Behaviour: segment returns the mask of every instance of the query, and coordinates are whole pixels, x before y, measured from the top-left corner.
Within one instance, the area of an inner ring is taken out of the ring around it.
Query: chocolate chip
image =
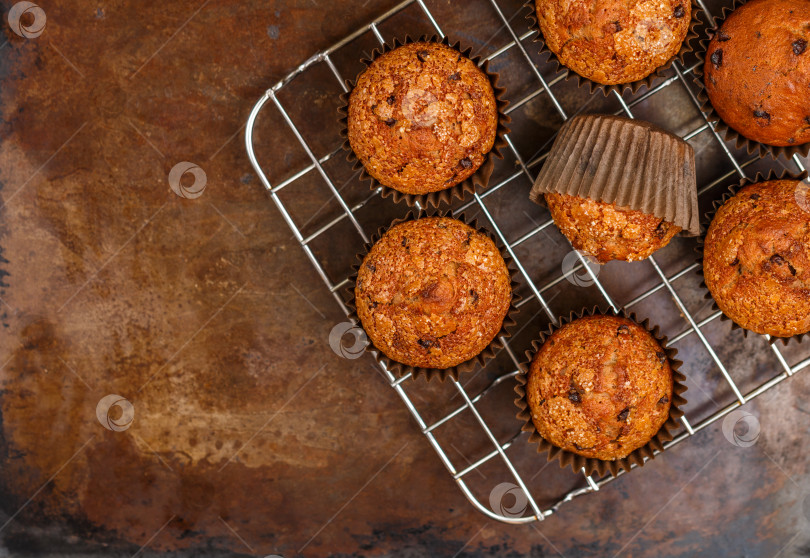
[[[726,42],[728,41],[732,38],[722,30],[720,30],[717,36],[719,42]]]
[[[781,265],[785,264],[785,260],[778,254],[774,254],[770,259],[770,262],[776,265]]]
[[[429,349],[433,344],[432,340],[428,340],[418,339],[417,342],[419,345],[425,349]]]
[[[420,62],[424,63],[429,53],[427,50],[422,50],[417,52],[417,57]]]
[[[403,247],[407,247],[408,243],[408,241],[407,237],[403,237],[401,244]]]
[[[538,404],[539,405],[543,405],[545,403],[546,399],[545,398],[541,400]]]
[[[762,197],[758,194],[752,194],[750,197],[750,199],[755,200],[755,201],[760,199]]]
[[[810,116],[806,116],[804,120],[806,121],[809,126],[810,124]]]
[[[740,264],[740,260],[739,257],[737,257],[731,262],[730,266],[736,266]]]
[[[789,144],[794,144],[795,142],[795,138],[789,138],[788,141]]]
[[[575,391],[571,391],[568,396],[569,400],[574,403],[581,403],[581,397],[579,393]]]
[[[397,122],[397,120],[393,118],[388,118],[383,122],[390,127],[394,126]]]
[[[667,357],[665,353],[663,352],[658,352],[657,351],[656,356],[659,360],[661,363],[665,363],[667,359]]]
[[[469,158],[465,157],[459,161],[459,163],[463,168],[468,169],[472,167],[472,162]]]
[[[376,272],[376,268],[374,265],[366,263],[366,267],[369,269],[373,272]]]
[[[477,292],[473,289],[472,288],[469,292],[469,293],[473,300],[473,303],[475,303],[479,300],[479,296]]]
[[[767,121],[765,124],[760,123],[760,125],[766,125],[770,124],[771,115],[767,112],[760,109],[758,109],[753,112],[754,117],[760,120]]]
[[[448,80],[455,81],[461,80],[460,79],[460,72],[455,72],[457,73],[451,74],[452,75],[448,76]]]
[[[617,417],[617,420],[621,422],[626,420],[628,416],[630,411],[629,407],[621,411]]]
[[[788,268],[790,272],[793,276],[796,276],[797,271],[796,270],[788,261]]]
[[[630,328],[626,325],[625,326],[624,324],[619,326],[617,331],[617,335],[624,333],[628,333],[630,332]]]
[[[665,395],[657,402],[660,404],[666,404],[668,401],[669,403],[669,398]]]
[[[393,105],[396,99],[395,95],[391,95],[386,100],[389,105]]]
[[[807,41],[803,39],[798,39],[792,43],[792,47],[794,54],[798,56],[805,52],[807,45]]]
[[[666,235],[667,229],[664,219],[658,225],[654,232],[655,235],[660,239],[661,239]]]
[[[370,304],[370,305],[372,309],[376,309],[378,305],[379,304],[375,301],[371,301]]]
[[[620,22],[619,21],[615,21],[612,23],[613,27],[613,32],[616,33],[620,32],[623,29]]]
[[[685,9],[680,5],[679,5],[675,7],[674,13],[674,17],[679,19],[684,17],[685,15]]]
[[[714,65],[715,69],[719,69],[722,65],[723,59],[723,49],[718,49],[712,54],[710,58],[713,65]]]
[[[578,451],[582,451],[586,448],[584,448],[580,446],[576,443],[573,443],[573,445]]]

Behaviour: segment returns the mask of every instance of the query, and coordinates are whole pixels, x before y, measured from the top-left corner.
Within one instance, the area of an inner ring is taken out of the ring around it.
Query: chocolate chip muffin
[[[630,319],[618,316],[596,315],[583,317],[561,327],[549,337],[534,357],[529,368],[526,395],[532,420],[539,434],[550,443],[565,450],[590,458],[610,461],[624,458],[650,441],[667,421],[673,394],[673,373],[667,356],[655,338],[645,329]]]
[[[447,217],[427,217],[399,224],[389,229],[367,254],[358,273],[355,290],[356,308],[364,329],[375,346],[392,360],[414,367],[444,369],[458,365],[475,357],[485,349],[500,331],[510,306],[512,297],[510,273],[495,243],[485,234],[455,219]]]
[[[703,262],[705,282],[715,301],[724,314],[742,327],[755,332],[783,338],[810,332],[810,214],[799,205],[796,198],[797,187],[800,183],[794,180],[775,180],[745,186],[718,210],[708,230],[705,241]]]
[[[537,18],[546,45],[559,59],[561,63],[584,77],[601,84],[608,85],[628,83],[644,79],[665,64],[679,52],[689,30],[692,12],[691,0],[601,0],[597,2],[590,0],[537,0],[536,5]]]
[[[446,189],[462,182],[473,175],[484,162],[496,139],[499,116],[494,90],[487,74],[457,50],[444,44],[432,42],[416,42],[399,47],[380,56],[361,74],[349,98],[348,115],[348,137],[351,148],[369,174],[382,184],[403,193],[419,195]]]
[[[546,193],[545,198],[554,222],[575,248],[593,256],[602,264],[612,260],[633,261],[643,260],[659,249],[667,245],[674,236],[681,231],[680,227],[651,215],[638,211],[582,197],[550,193]]]
[[[709,44],[704,67],[704,83],[712,107],[726,124],[748,139],[772,146],[792,146],[810,142],[810,25],[810,3],[806,0],[751,0],[730,14]]]

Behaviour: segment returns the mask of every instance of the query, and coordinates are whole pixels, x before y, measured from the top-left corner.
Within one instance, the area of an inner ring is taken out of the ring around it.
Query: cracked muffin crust
[[[533,422],[539,434],[553,445],[585,457],[606,460],[622,459],[649,442],[667,421],[673,393],[673,373],[667,356],[652,334],[634,321],[620,316],[594,315],[580,318],[561,327],[549,337],[534,357],[529,368],[526,395]]]
[[[810,3],[806,0],[751,0],[730,14],[709,44],[704,67],[704,84],[712,107],[726,124],[748,139],[772,146],[793,146],[810,142],[810,52],[807,47],[810,40]]]
[[[681,231],[680,227],[649,214],[586,198],[546,192],[545,199],[555,224],[568,239],[576,249],[593,256],[602,264],[612,260],[633,261],[643,260],[659,249],[667,245],[674,236]]]
[[[705,282],[716,303],[726,316],[742,327],[758,333],[783,338],[810,332],[810,212],[798,204],[796,197],[797,187],[800,183],[794,180],[775,180],[745,186],[718,210],[709,228],[705,239],[703,264]]]
[[[399,47],[378,57],[360,76],[349,98],[348,115],[348,137],[350,146],[369,174],[382,184],[406,194],[425,194],[446,189],[462,182],[474,174],[484,162],[495,143],[499,117],[494,90],[487,74],[453,47],[433,42],[416,42]]]
[[[472,359],[484,350],[500,331],[511,304],[511,277],[500,251],[490,237],[460,221],[447,217],[425,217],[396,225],[386,232],[365,257],[358,273],[355,290],[355,304],[363,327],[373,344],[392,360],[414,367],[443,369],[452,367]]]
[[[559,59],[562,64],[584,77],[601,84],[608,85],[628,83],[644,79],[678,53],[688,33],[692,15],[691,0],[537,0],[536,5],[537,19],[547,46]]]

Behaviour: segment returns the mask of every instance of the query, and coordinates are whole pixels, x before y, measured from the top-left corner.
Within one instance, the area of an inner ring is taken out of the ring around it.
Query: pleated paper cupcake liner
[[[576,313],[572,311],[568,318],[560,317],[557,326],[550,324],[549,329],[540,333],[540,338],[532,343],[532,349],[526,352],[528,361],[521,364],[519,373],[516,377],[517,383],[515,390],[518,397],[514,402],[520,410],[516,417],[523,422],[522,431],[530,432],[528,442],[537,444],[538,453],[546,453],[548,461],[558,460],[562,469],[569,466],[577,473],[583,468],[588,475],[597,474],[603,477],[608,471],[615,477],[622,471],[629,472],[633,466],[642,467],[646,461],[654,458],[656,453],[664,451],[664,443],[673,439],[673,432],[679,428],[679,420],[684,414],[682,409],[688,401],[681,395],[688,389],[684,383],[686,378],[679,370],[682,361],[675,359],[678,350],[667,346],[667,337],[661,335],[658,326],[650,328],[649,319],[638,322],[634,313],[628,313],[623,309],[618,312],[611,310],[604,311],[597,307]],[[667,356],[673,376],[673,391],[668,419],[650,441],[621,460],[609,461],[585,457],[558,447],[543,438],[537,430],[532,420],[526,393],[529,368],[534,357],[549,337],[556,331],[579,318],[594,315],[617,316],[627,318],[641,326],[655,338]]]
[[[478,225],[477,220],[468,220],[464,214],[454,215],[452,211],[424,210],[418,212],[410,211],[406,217],[395,219],[389,226],[380,228],[371,238],[371,242],[365,245],[363,251],[357,255],[358,263],[352,266],[354,272],[350,278],[347,290],[350,299],[346,303],[350,310],[349,319],[362,327],[362,323],[357,313],[355,291],[358,273],[364,259],[376,242],[380,240],[385,233],[400,224],[426,217],[449,217],[457,220],[484,234],[493,241],[504,259],[511,280],[510,285],[512,293],[510,305],[500,330],[483,351],[474,357],[455,366],[443,369],[414,367],[394,360],[385,355],[383,351],[374,345],[369,336],[369,345],[367,349],[373,352],[375,359],[397,376],[402,377],[411,374],[414,379],[424,376],[429,381],[436,377],[443,381],[449,378],[457,381],[461,374],[473,371],[477,365],[483,367],[489,360],[493,359],[504,345],[500,338],[510,338],[512,329],[516,324],[515,317],[519,311],[516,305],[522,297],[515,294],[518,285],[515,280],[517,269],[510,255],[502,243],[486,229]]]
[[[538,33],[533,40],[540,44],[540,54],[549,54],[548,60],[556,65],[556,73],[567,71],[566,81],[574,78],[578,79],[578,87],[589,85],[591,95],[598,90],[606,96],[613,92],[622,94],[629,89],[634,95],[643,85],[649,89],[656,81],[667,79],[666,72],[676,60],[683,66],[686,57],[689,53],[694,51],[693,41],[699,37],[696,29],[701,23],[700,15],[703,11],[697,0],[692,0],[692,19],[686,36],[678,53],[644,79],[622,84],[606,85],[593,81],[578,74],[564,65],[559,59],[557,55],[550,50],[544,40],[541,28],[537,19],[535,0],[527,0],[524,6],[530,9],[530,13],[526,16],[530,21],[530,28]]]
[[[753,179],[743,178],[740,182],[729,187],[728,192],[723,195],[721,199],[713,202],[713,210],[706,213],[704,229],[708,234],[708,228],[720,207],[735,195],[744,187],[751,184],[756,184],[764,181],[783,180],[791,180],[802,181],[806,179],[808,175],[807,171],[800,173],[793,173],[789,171],[784,171],[778,176],[775,170],[770,170],[766,176],[758,172]],[[704,300],[712,300],[712,310],[716,312],[721,310],[705,283],[705,277],[703,265],[705,246],[705,235],[699,238],[695,249],[699,256],[696,262],[699,266],[696,272],[701,278],[700,287],[705,290]],[[802,342],[805,336],[810,337],[810,334],[806,333],[786,338],[770,336],[769,341],[771,345],[779,341],[785,346],[791,341]],[[748,336],[749,332],[755,335],[761,335],[738,324],[723,312],[720,317],[721,321],[730,321],[732,330],[742,330],[744,337]]]
[[[722,8],[722,16],[716,19],[715,27],[708,31],[708,37],[699,41],[700,48],[696,53],[701,62],[695,70],[695,77],[694,82],[699,88],[697,98],[702,103],[701,110],[706,115],[709,122],[715,124],[715,131],[726,141],[733,142],[737,150],[745,147],[749,156],[757,151],[761,159],[769,154],[774,160],[781,156],[789,159],[796,155],[807,157],[810,152],[810,143],[793,146],[772,146],[746,138],[727,124],[720,116],[711,104],[704,82],[705,75],[704,68],[705,60],[709,45],[715,33],[719,31],[728,15],[748,1],[746,0],[734,0],[733,8]]]
[[[494,169],[496,159],[503,159],[502,149],[508,145],[505,136],[510,132],[506,125],[512,120],[504,112],[509,102],[505,99],[506,89],[498,85],[499,74],[489,71],[489,61],[481,62],[481,56],[471,57],[472,47],[463,48],[459,42],[451,44],[449,38],[429,37],[425,35],[416,39],[406,36],[404,40],[394,39],[393,43],[384,45],[381,49],[374,49],[370,59],[361,60],[367,69],[379,57],[401,46],[417,42],[430,42],[442,44],[451,47],[470,60],[487,75],[492,86],[498,111],[498,122],[495,141],[492,148],[477,171],[462,182],[443,190],[420,195],[404,193],[381,183],[367,172],[362,163],[352,149],[348,137],[348,112],[350,96],[364,70],[353,80],[346,83],[348,91],[341,95],[340,122],[342,126],[341,137],[345,138],[342,148],[347,152],[347,160],[353,164],[353,171],[361,170],[360,180],[369,182],[372,191],[380,187],[382,198],[393,197],[394,202],[398,203],[403,201],[410,207],[426,208],[431,206],[438,207],[442,204],[450,205],[454,198],[462,200],[468,195],[474,194],[477,188],[486,189]]]
[[[544,193],[556,193],[582,197],[613,204],[642,212],[674,224],[683,229],[685,235],[697,236],[701,233],[695,167],[695,156],[693,148],[681,138],[646,122],[609,115],[580,115],[569,120],[562,127],[543,166],[538,175],[530,194],[531,201],[544,205]]]

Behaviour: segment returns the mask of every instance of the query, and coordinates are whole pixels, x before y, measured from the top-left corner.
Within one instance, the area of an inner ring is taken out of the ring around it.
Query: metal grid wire
[[[346,80],[333,61],[332,54],[370,32],[382,46],[387,41],[380,31],[380,25],[409,6],[416,5],[439,36],[445,37],[441,27],[423,0],[405,0],[373,21],[322,52],[313,56],[285,78],[266,91],[253,108],[246,125],[246,148],[251,163],[305,253],[344,312],[350,313],[339,292],[348,285],[348,278],[333,282],[311,247],[312,241],[331,230],[339,223],[348,220],[365,243],[369,241],[369,234],[357,219],[356,212],[381,192],[379,187],[364,200],[350,207],[324,168],[326,162],[339,153],[339,148],[318,159],[277,94],[298,76],[317,66],[326,65],[343,91],[347,91]],[[479,404],[496,386],[515,377],[517,370],[501,375],[477,393],[470,393],[459,381],[450,381],[461,403],[437,420],[427,421],[409,394],[415,382],[408,382],[410,375],[398,379],[380,363],[384,376],[400,397],[442,462],[465,495],[476,508],[491,518],[510,523],[525,523],[544,519],[567,501],[584,494],[597,491],[613,480],[612,476],[596,479],[581,472],[580,486],[561,496],[553,505],[541,507],[515,463],[506,452],[519,435],[519,431],[504,442],[498,440],[493,428],[480,412]],[[673,282],[697,270],[698,264],[694,263],[668,276],[653,256],[648,260],[657,275],[656,283],[624,305],[628,310],[660,290],[668,294],[687,323],[686,329],[669,340],[670,346],[689,336],[695,335],[718,369],[733,394],[733,402],[725,406],[717,405],[712,414],[692,425],[685,415],[681,420],[683,428],[678,435],[664,446],[669,448],[700,431],[799,371],[810,366],[810,357],[791,366],[776,344],[768,345],[779,365],[771,378],[744,394],[701,329],[721,316],[718,310],[699,322],[689,311],[682,298],[673,286]],[[551,309],[545,294],[572,274],[581,271],[588,274],[604,301],[614,309],[619,309],[608,291],[582,257],[574,268],[542,285],[536,284],[514,249],[553,224],[550,219],[510,243],[487,205],[487,197],[524,176],[531,182],[536,171],[548,155],[548,151],[529,161],[524,161],[510,136],[505,136],[518,168],[503,180],[474,195],[472,200],[457,209],[478,209],[491,224],[491,229],[506,247],[530,293],[519,302],[521,307],[534,299],[553,324],[558,317]],[[267,103],[275,107],[305,152],[311,163],[279,183],[271,185],[254,152],[253,135],[257,117]],[[319,174],[341,208],[339,215],[305,237],[279,196],[281,190],[313,172]],[[730,179],[747,176],[744,169],[760,159],[756,156],[740,163],[700,110],[700,103],[686,81],[698,64],[687,67],[676,62],[673,67],[675,75],[628,102],[618,93],[613,93],[620,106],[618,113],[634,119],[633,107],[680,80],[703,120],[702,125],[682,137],[687,141],[705,132],[710,133],[732,165],[732,170],[698,190],[701,195]],[[469,474],[494,460],[501,460],[512,480],[527,496],[528,508],[522,517],[493,510],[479,499],[467,481]],[[570,117],[551,88],[566,77],[565,72],[547,81],[523,45],[530,42],[536,31],[517,32],[495,0],[488,0],[511,38],[509,42],[484,58],[491,61],[515,49],[529,65],[537,84],[530,93],[510,105],[506,112],[512,113],[539,96],[546,95],[563,121]],[[463,467],[455,464],[435,434],[435,430],[467,411],[471,413],[491,448],[485,455]],[[515,367],[519,367],[519,360],[509,338],[501,338],[505,350]],[[703,0],[697,0],[711,24],[715,20]],[[801,172],[805,170],[801,159],[797,156],[792,160]]]

